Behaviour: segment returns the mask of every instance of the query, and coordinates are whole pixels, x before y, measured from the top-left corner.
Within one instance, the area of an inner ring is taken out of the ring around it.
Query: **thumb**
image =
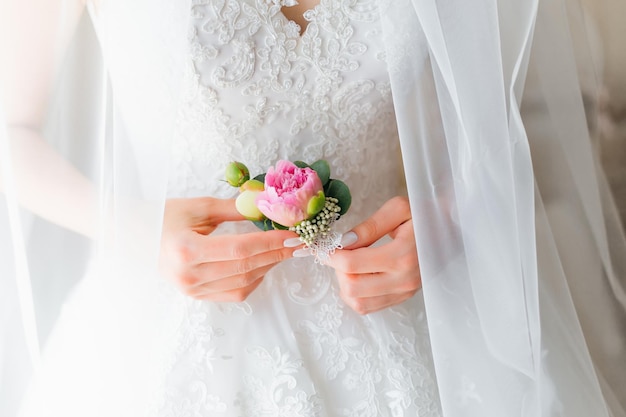
[[[194,199],[194,205],[197,211],[194,214],[210,220],[210,222],[215,224],[230,221],[236,221],[245,220],[244,216],[237,211],[235,204],[235,199],[219,199],[211,197],[202,197],[200,198]]]
[[[387,201],[378,211],[376,211],[373,215],[344,235],[341,242],[345,249],[354,249],[369,246],[384,236],[390,233],[403,223],[411,219],[411,214],[408,199],[404,197],[395,197]]]

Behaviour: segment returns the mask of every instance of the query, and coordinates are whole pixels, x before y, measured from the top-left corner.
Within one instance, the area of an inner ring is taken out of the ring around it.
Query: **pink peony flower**
[[[322,183],[316,172],[310,168],[300,168],[288,161],[281,160],[277,162],[276,167],[270,167],[265,177],[265,190],[257,195],[255,202],[259,210],[268,218],[276,223],[288,227],[294,226],[304,220],[311,218],[323,208],[324,195]]]

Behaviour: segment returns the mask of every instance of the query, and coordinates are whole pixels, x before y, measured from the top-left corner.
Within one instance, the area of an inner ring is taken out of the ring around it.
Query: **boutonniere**
[[[334,223],[349,210],[351,202],[351,196],[348,186],[342,181],[330,178],[330,166],[325,160],[319,160],[310,165],[301,161],[292,162],[284,160],[280,160],[266,172],[251,179],[248,168],[242,162],[232,162],[226,169],[226,181],[231,185],[239,188],[240,193],[236,200],[236,209],[245,217],[263,230],[277,229],[294,231],[318,263],[325,264],[335,250],[341,248],[341,235],[333,230]]]

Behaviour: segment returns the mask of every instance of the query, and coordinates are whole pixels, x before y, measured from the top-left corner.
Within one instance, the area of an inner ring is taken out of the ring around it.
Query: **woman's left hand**
[[[404,197],[395,197],[387,202],[372,216],[344,236],[344,241],[352,241],[332,256],[329,265],[335,268],[340,287],[341,297],[351,308],[360,314],[366,314],[399,304],[413,296],[421,287],[421,279],[411,214],[408,199]],[[391,242],[375,247],[369,246],[387,234],[392,238]]]

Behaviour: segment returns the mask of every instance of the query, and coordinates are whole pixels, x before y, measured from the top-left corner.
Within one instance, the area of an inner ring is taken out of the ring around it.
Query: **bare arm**
[[[45,142],[41,134],[41,127],[46,114],[47,103],[58,60],[72,33],[82,9],[79,3],[63,20],[59,18],[64,3],[77,2],[81,0],[0,0],[0,99],[6,111],[16,180],[20,203],[32,211],[53,222],[88,236],[96,235],[95,192],[91,183]],[[198,299],[214,301],[242,301],[259,286],[264,276],[273,266],[292,255],[295,248],[282,246],[284,240],[295,236],[293,232],[283,231],[261,232],[251,235],[229,235],[215,236],[211,234],[221,222],[242,220],[242,216],[235,210],[234,200],[221,200],[210,197],[168,200],[165,207],[160,263],[162,272],[179,286],[184,293]]]
[[[95,194],[91,183],[52,148],[42,137],[41,130],[46,114],[49,96],[59,63],[83,10],[83,4],[78,0],[0,0],[0,99],[6,115],[6,123],[12,152],[13,172],[20,203],[33,212],[53,222],[88,236],[94,236]]]

